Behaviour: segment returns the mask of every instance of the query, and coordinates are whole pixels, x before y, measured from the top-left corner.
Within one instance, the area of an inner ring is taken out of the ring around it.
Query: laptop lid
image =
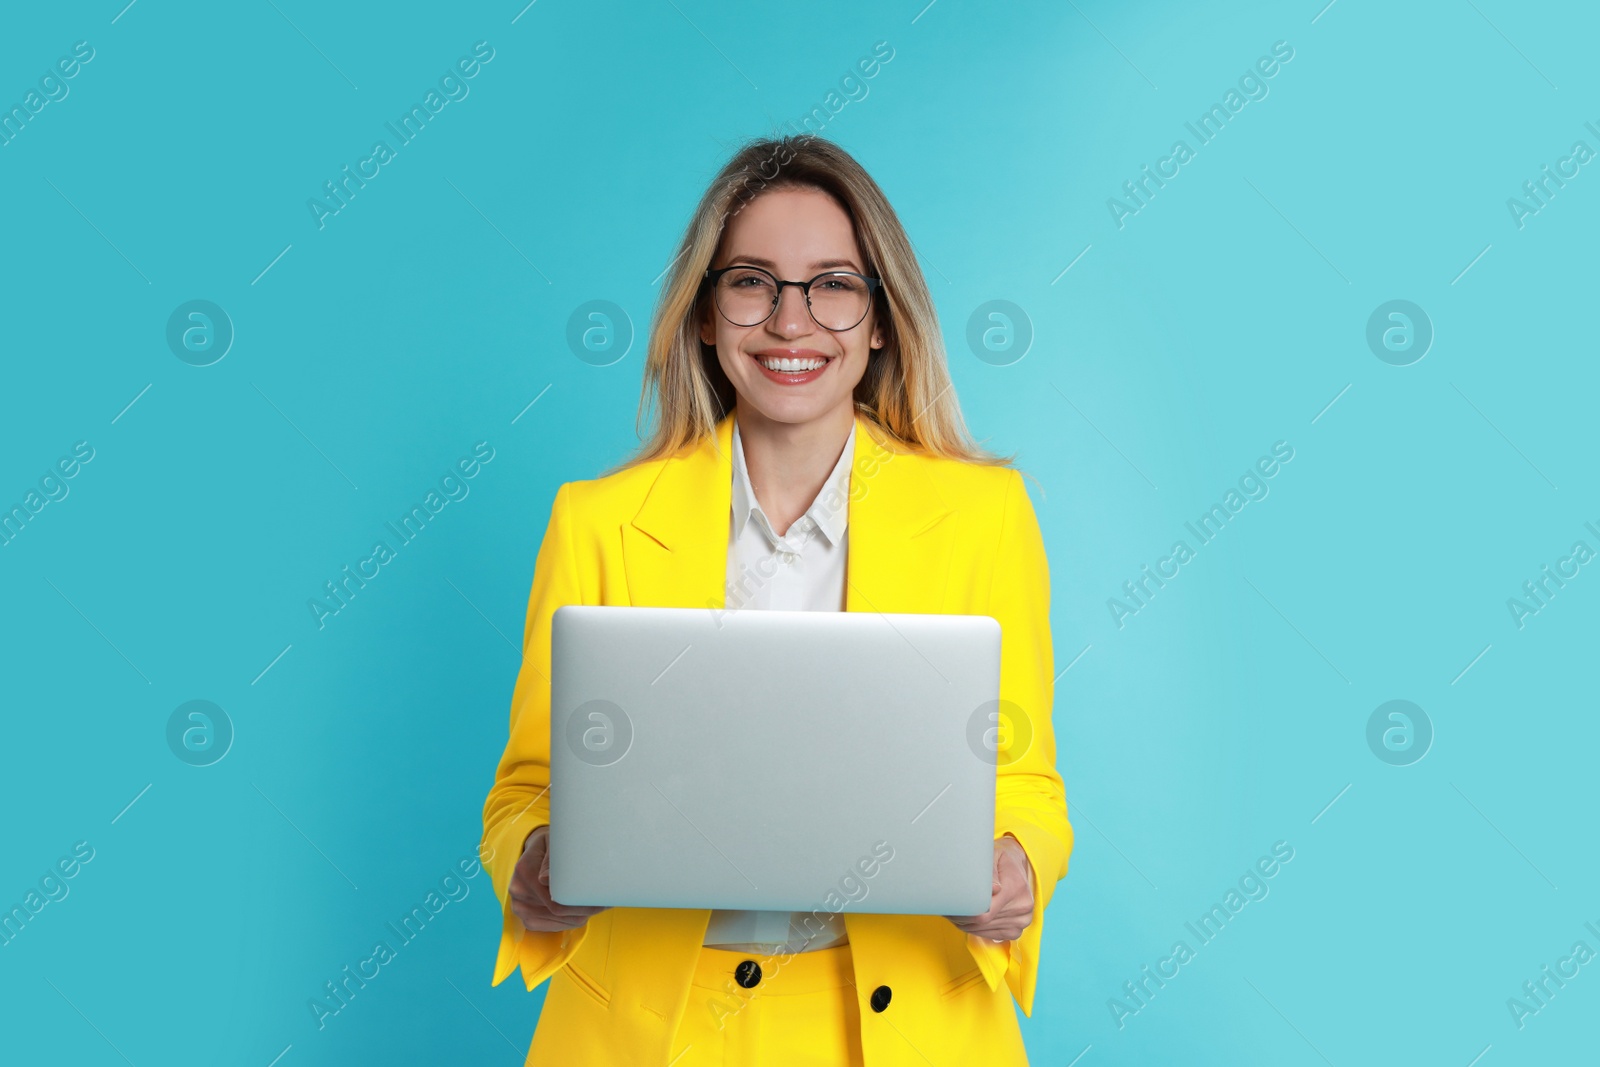
[[[988,616],[590,606],[568,605],[554,612],[552,638],[550,889],[561,904],[799,911],[846,901],[830,911],[970,915],[986,912],[991,899],[1001,630]]]

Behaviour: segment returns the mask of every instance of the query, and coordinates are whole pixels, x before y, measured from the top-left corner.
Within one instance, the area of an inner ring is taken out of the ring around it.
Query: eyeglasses
[[[783,287],[793,285],[802,289],[810,315],[819,326],[832,332],[846,331],[860,324],[870,310],[873,295],[882,284],[881,280],[846,271],[834,271],[820,274],[808,281],[781,281],[763,268],[735,265],[705,272],[704,280],[712,286],[715,305],[724,318],[735,326],[748,327],[764,323],[778,306]]]

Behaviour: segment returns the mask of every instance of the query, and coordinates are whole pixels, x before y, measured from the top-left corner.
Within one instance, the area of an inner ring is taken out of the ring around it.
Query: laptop
[[[991,616],[567,605],[552,613],[550,890],[553,900],[569,905],[960,915],[983,914],[991,901],[1001,627]]]

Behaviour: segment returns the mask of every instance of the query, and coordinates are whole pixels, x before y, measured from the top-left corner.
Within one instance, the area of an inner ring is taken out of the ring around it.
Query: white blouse
[[[842,611],[845,605],[848,501],[855,432],[854,424],[831,474],[806,512],[781,536],[776,533],[755,496],[746,465],[736,418],[732,434],[732,501],[725,605],[728,610],[753,609]],[[818,919],[810,912],[713,910],[703,945],[769,955],[834,947],[848,941],[842,915],[835,913],[807,943],[808,927],[801,922],[810,915],[812,927]]]

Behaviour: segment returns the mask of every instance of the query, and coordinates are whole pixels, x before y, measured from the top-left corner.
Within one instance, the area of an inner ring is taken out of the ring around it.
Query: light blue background
[[[490,989],[499,915],[484,875],[320,1032],[306,1003],[473,849],[505,725],[534,559],[556,486],[613,465],[633,446],[643,338],[614,366],[592,367],[566,347],[567,316],[585,300],[615,300],[643,332],[667,261],[702,187],[736,143],[810,111],[880,39],[895,56],[821,132],[854,152],[885,189],[924,259],[969,425],[1028,471],[1052,566],[1058,743],[1078,845],[1048,914],[1035,1014],[1023,1028],[1035,1064],[1545,1064],[1593,1051],[1600,1011],[1600,964],[1591,963],[1520,1030],[1505,1003],[1600,922],[1595,831],[1595,567],[1587,567],[1519,630],[1505,602],[1600,523],[1593,433],[1595,265],[1600,179],[1591,163],[1520,229],[1506,202],[1600,123],[1593,11],[1573,2],[1296,3],[752,6],[694,1],[325,7],[292,0],[226,5],[116,0],[7,10],[0,38],[0,101],[9,109],[79,39],[96,55],[0,154],[4,223],[0,502],[9,509],[80,439],[96,456],[0,555],[4,669],[0,904],[13,905],[80,839],[96,856],[0,954],[5,1058],[92,1064],[520,1063],[542,1002],[515,979]],[[482,439],[496,455],[455,502],[320,631],[305,604]],[[496,51],[469,87],[320,231],[305,204],[481,39]],[[1269,488],[1121,629],[1106,605],[1278,440],[1295,449]],[[1295,51],[1256,99],[1119,230],[1105,202],[1168,148],[1278,40]],[[1280,840],[1294,860],[1121,1029],[1107,1005]],[[224,360],[194,368],[166,348],[167,316],[192,298],[222,305],[238,333]],[[222,705],[237,737],[215,766],[187,767],[166,746],[167,717],[192,698]],[[1437,332],[1425,359],[1396,368],[1366,347],[1367,316],[1391,298],[1419,303]],[[1380,763],[1364,738],[1373,708],[1402,697],[1425,709],[1437,736],[1413,766]],[[992,298],[1020,304],[1035,333],[1025,359],[994,367],[965,344],[968,316]]]

